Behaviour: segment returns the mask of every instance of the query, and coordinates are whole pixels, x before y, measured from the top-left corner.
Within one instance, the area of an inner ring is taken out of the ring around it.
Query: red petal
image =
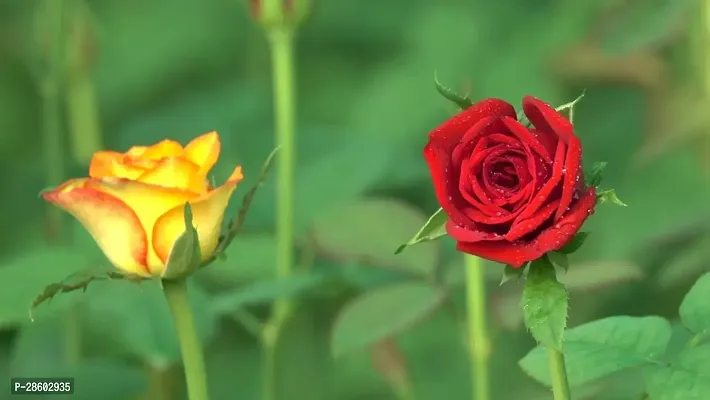
[[[552,163],[552,159],[546,147],[539,141],[537,136],[533,135],[531,131],[515,119],[503,116],[502,121],[511,132],[514,135],[523,143],[527,145],[539,155],[548,163]]]
[[[575,137],[574,128],[571,122],[548,104],[536,98],[529,96],[525,96],[523,100],[523,110],[525,115],[535,128],[543,132],[554,132],[562,140],[567,144]]]
[[[446,224],[446,230],[448,235],[460,242],[474,242],[487,241],[485,242],[502,240],[505,238],[501,235],[497,234],[475,229],[475,227],[470,227],[469,225],[463,226],[458,225],[449,219]]]
[[[579,200],[575,203],[564,217],[549,228],[542,232],[534,241],[534,245],[542,254],[560,249],[570,241],[579,230],[588,217],[593,214],[596,201],[596,192],[594,187],[588,189]]]
[[[578,138],[574,137],[570,140],[568,147],[565,162],[563,179],[563,183],[559,207],[555,215],[555,220],[559,220],[566,213],[572,202],[574,194],[581,178],[580,164],[581,164],[582,153],[581,144]]]
[[[496,117],[507,116],[516,117],[515,108],[511,105],[503,100],[491,98],[479,102],[464,110],[448,120],[432,131],[429,135],[430,142],[437,142],[438,147],[444,149],[449,149],[458,144],[465,133],[482,119],[488,117]]]
[[[558,185],[563,175],[565,151],[565,144],[561,141],[560,141],[556,152],[552,175],[548,181],[543,186],[531,199],[525,210],[520,215],[517,220],[519,221],[532,217],[549,199],[549,197]]]

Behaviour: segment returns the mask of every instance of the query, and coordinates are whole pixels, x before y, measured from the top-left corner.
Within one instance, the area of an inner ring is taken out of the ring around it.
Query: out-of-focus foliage
[[[272,299],[289,296],[299,299],[298,309],[286,326],[277,350],[279,398],[291,400],[392,400],[404,378],[420,399],[467,399],[469,387],[462,316],[462,260],[447,239],[419,245],[396,257],[392,254],[438,209],[421,153],[429,131],[455,111],[435,90],[434,77],[474,99],[497,96],[516,104],[528,93],[559,106],[587,89],[574,120],[588,161],[607,161],[604,186],[613,188],[630,207],[602,206],[584,228],[591,233],[581,250],[570,256],[569,275],[559,277],[570,286],[570,328],[608,315],[660,315],[675,320],[683,296],[710,264],[710,218],[708,97],[696,89],[704,74],[697,18],[699,1],[504,0],[487,2],[390,0],[377,2],[316,1],[310,18],[299,31],[297,52],[298,110],[296,191],[299,273],[289,281],[273,281],[276,186],[269,178],[259,191],[243,229],[226,256],[198,274],[190,291],[206,351],[212,399],[259,399],[261,354],[253,332],[260,328]],[[81,147],[94,142],[117,151],[169,137],[182,141],[215,129],[221,133],[223,154],[213,177],[225,180],[230,166],[242,164],[246,177],[236,196],[254,183],[264,159],[274,147],[269,55],[263,32],[249,20],[245,0],[65,0],[69,32],[64,47],[78,52],[62,84],[62,142],[52,151],[43,135],[43,89],[50,33],[40,0],[0,0],[0,182],[3,192],[0,214],[0,373],[4,376],[74,376],[77,399],[181,399],[184,392],[173,328],[166,306],[153,283],[96,282],[86,292],[63,295],[36,310],[34,324],[28,318],[29,305],[42,288],[75,272],[109,267],[94,242],[68,217],[61,235],[46,222],[46,207],[36,195],[49,181],[47,150],[63,154],[62,178],[86,175],[87,162]],[[549,392],[514,366],[535,344],[520,325],[520,289],[512,282],[498,288],[502,266],[491,264],[489,286],[493,341],[493,399],[546,398]],[[585,386],[588,398],[629,399],[642,393],[644,376],[631,374],[618,382],[608,378]],[[601,363],[584,380],[606,375]],[[606,319],[606,323],[623,325],[627,319]],[[93,115],[100,123],[100,131],[89,122]]]

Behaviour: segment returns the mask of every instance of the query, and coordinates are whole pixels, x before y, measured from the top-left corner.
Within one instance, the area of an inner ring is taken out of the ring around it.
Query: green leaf
[[[556,252],[560,253],[567,255],[575,252],[580,249],[589,236],[589,232],[578,232],[569,243],[568,243],[563,247]]]
[[[600,204],[610,203],[613,204],[626,207],[627,205],[618,198],[616,193],[614,189],[606,189],[608,190],[603,190],[597,193],[597,203]]]
[[[429,316],[442,305],[446,293],[423,283],[407,282],[377,289],[363,294],[344,307],[337,318],[333,329],[331,341],[331,350],[335,357],[350,352],[364,349],[381,340],[401,333]]]
[[[467,94],[463,96],[459,95],[450,88],[444,86],[439,82],[436,72],[435,74],[434,80],[437,92],[445,98],[458,106],[460,110],[464,110],[473,105],[472,101]]]
[[[563,284],[558,282],[554,266],[544,257],[532,262],[528,272],[521,303],[525,325],[537,341],[546,346],[556,349],[561,350],[567,320],[568,306],[567,292]]]
[[[615,316],[594,321],[568,330],[566,334],[564,345],[569,382],[571,386],[576,387],[632,367],[660,363],[671,335],[671,324],[666,320],[657,316],[641,317]],[[518,362],[522,369],[531,377],[541,383],[550,386],[551,380],[547,366],[546,349],[542,346],[537,346]]]
[[[394,255],[392,251],[400,242],[401,238],[408,236],[411,232],[425,224],[426,216],[416,209],[398,200],[368,198],[335,208],[321,214],[313,223],[312,238],[318,252],[324,257],[342,262],[356,261],[387,268],[402,269],[426,276],[430,275],[438,262],[440,248],[434,243],[418,246],[411,251],[399,256]]]
[[[173,321],[158,280],[149,280],[139,286],[125,282],[106,282],[100,290],[89,292],[90,299],[84,307],[90,331],[103,336],[106,341],[156,367],[165,367],[180,360],[180,352]],[[188,293],[194,316],[199,338],[202,344],[210,343],[216,332],[218,317],[210,307],[208,294],[192,280],[188,280]]]
[[[675,361],[668,365],[653,365],[648,367],[645,372],[645,378],[647,391],[651,399],[668,400],[704,400],[710,398],[710,345],[705,345],[694,348],[684,350]]]
[[[606,168],[608,164],[607,162],[595,162],[588,171],[585,171],[585,184],[589,187],[598,187],[601,183],[603,179],[603,173]]]
[[[13,257],[4,259],[0,268],[0,328],[8,328],[31,322],[28,312],[39,294],[45,292],[46,286],[65,279],[69,276],[87,267],[87,260],[79,250],[68,247],[50,246],[38,246],[30,248],[23,254]],[[78,296],[62,296],[52,303],[51,307],[45,307],[42,311],[52,314],[59,312],[66,306],[82,299]]]
[[[710,303],[709,299],[710,293],[710,273],[706,273],[697,280],[697,281],[686,295],[679,309],[679,313],[682,323],[691,331],[696,334],[700,334],[710,331]]]
[[[507,282],[513,280],[518,280],[524,276],[526,265],[519,268],[515,268],[509,265],[505,265],[502,276],[499,286],[501,286]]]
[[[445,228],[448,217],[441,207],[424,223],[424,224],[415,235],[415,236],[406,243],[401,245],[396,249],[395,254],[399,254],[409,247],[422,242],[431,241],[439,238],[447,234]]]
[[[193,224],[193,217],[190,204],[186,203],[183,210],[185,231],[176,239],[169,254],[168,260],[164,270],[161,276],[164,279],[173,279],[183,277],[188,275],[200,266],[202,258],[198,233]]]
[[[211,306],[215,313],[219,315],[229,314],[242,307],[249,305],[263,304],[271,302],[274,300],[298,296],[306,292],[322,287],[332,279],[335,275],[312,271],[307,273],[296,274],[284,279],[262,281],[258,281],[253,283],[226,293],[219,294],[213,297]]]
[[[274,276],[274,269],[276,249],[275,239],[272,234],[240,234],[229,246],[225,251],[226,259],[222,261],[217,261],[200,270],[195,276],[215,284],[228,287],[257,280],[269,279]]]

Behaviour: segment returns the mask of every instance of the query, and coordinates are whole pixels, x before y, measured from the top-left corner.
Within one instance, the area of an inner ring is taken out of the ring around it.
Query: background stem
[[[487,324],[485,278],[482,263],[478,257],[470,256],[465,256],[467,332],[470,359],[472,394],[474,400],[488,400],[490,396],[488,366],[491,350],[490,340],[488,336]]]
[[[571,400],[571,394],[568,381],[564,353],[552,348],[547,348],[548,361],[552,382],[553,396],[554,400]]]
[[[162,280],[162,287],[175,324],[182,356],[189,400],[209,400],[202,348],[197,332],[187,292],[187,278],[180,278],[171,280]]]

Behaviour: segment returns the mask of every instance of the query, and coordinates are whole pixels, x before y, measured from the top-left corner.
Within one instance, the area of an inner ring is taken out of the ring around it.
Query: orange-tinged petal
[[[202,135],[192,140],[185,148],[185,156],[191,161],[200,167],[200,173],[204,178],[215,165],[219,157],[221,145],[218,133],[214,131],[203,135]]]
[[[237,167],[226,183],[212,191],[190,202],[193,216],[193,224],[197,230],[203,259],[209,257],[214,251],[218,243],[225,211],[231,196],[242,176],[241,167]],[[166,263],[175,240],[185,231],[184,218],[184,205],[179,205],[161,216],[156,222],[153,229],[151,242],[159,258]]]
[[[114,266],[126,272],[143,276],[149,276],[147,265],[147,254],[149,247],[146,232],[143,228],[135,212],[124,202],[113,196],[88,186],[89,179],[71,180],[51,191],[43,193],[42,197],[47,201],[56,205],[74,216],[87,230]]]
[[[146,146],[132,146],[125,154],[126,156],[133,157],[139,157],[149,148]]]
[[[197,193],[203,193],[206,189],[206,180],[198,174],[199,168],[196,164],[182,157],[168,157],[159,162],[154,169],[148,171],[141,175],[137,180],[144,183],[191,191]]]
[[[123,164],[123,156],[121,153],[106,151],[100,151],[93,155],[89,168],[89,176],[93,178],[114,177],[120,178],[135,179],[147,171],[138,165],[127,164]]]
[[[147,148],[138,156],[144,159],[159,160],[166,157],[175,157],[182,156],[184,152],[182,145],[175,141],[166,139]],[[138,153],[140,149],[133,151]]]
[[[182,190],[153,185],[146,183],[124,179],[93,179],[87,182],[86,186],[95,190],[112,196],[120,200],[134,212],[146,232],[152,232],[154,224],[159,217],[175,207],[198,197],[197,194]],[[162,262],[155,252],[150,242],[151,238],[149,233],[148,238],[147,264],[152,274],[162,268]]]

